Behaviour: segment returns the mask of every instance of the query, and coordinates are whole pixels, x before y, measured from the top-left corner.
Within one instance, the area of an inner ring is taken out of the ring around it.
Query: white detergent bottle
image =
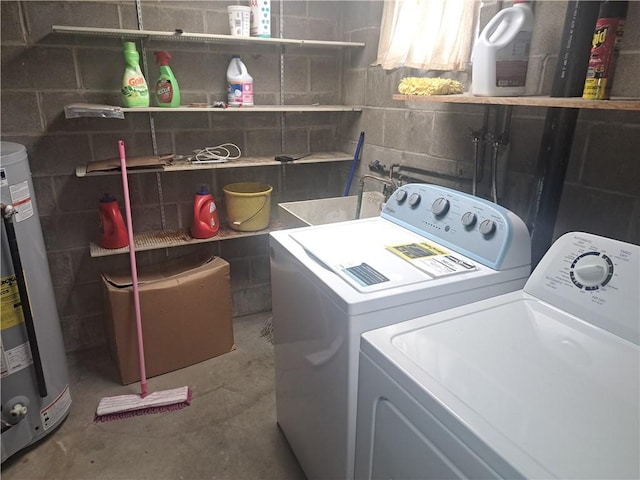
[[[534,26],[534,16],[528,1],[524,0],[514,0],[514,5],[500,11],[493,17],[482,31],[474,46],[472,54],[472,94],[478,96],[518,96],[524,94],[529,58],[530,47]]]
[[[247,68],[238,55],[232,57],[227,70],[228,96],[228,105],[236,107],[247,106],[254,106],[253,89],[253,79],[249,74]]]

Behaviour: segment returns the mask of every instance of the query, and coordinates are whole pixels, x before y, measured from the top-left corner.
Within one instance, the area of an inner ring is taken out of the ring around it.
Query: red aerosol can
[[[615,66],[619,51],[624,29],[625,20],[628,8],[628,1],[612,1],[606,0],[601,3],[594,34],[584,89],[582,98],[604,100],[609,99],[615,71]]]
[[[99,203],[100,217],[100,227],[101,235],[100,244],[103,248],[112,249],[121,248],[128,245],[128,235],[116,198],[106,192],[100,199]]]
[[[215,203],[207,185],[202,185],[196,194],[194,199],[193,218],[190,231],[192,238],[203,239],[210,238],[216,235],[219,230],[219,215]]]

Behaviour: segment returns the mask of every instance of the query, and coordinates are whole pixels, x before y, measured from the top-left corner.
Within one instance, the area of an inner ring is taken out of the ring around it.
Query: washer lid
[[[368,219],[294,230],[290,235],[309,254],[325,267],[335,273],[360,292],[374,292],[444,277],[476,271],[478,267],[473,261],[417,234],[383,219]]]
[[[449,411],[524,475],[529,476],[540,466],[558,478],[640,478],[639,356],[639,347],[541,302],[517,293],[502,296],[514,301],[491,299],[407,322],[388,331],[386,350],[391,358],[405,357],[409,362],[401,361],[404,374],[414,378]]]

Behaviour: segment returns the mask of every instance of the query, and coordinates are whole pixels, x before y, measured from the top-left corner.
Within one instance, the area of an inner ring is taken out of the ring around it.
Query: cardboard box
[[[203,261],[189,257],[168,261],[160,265],[138,270],[140,303],[145,357],[146,376],[151,377],[188,366],[228,352],[234,349],[229,263],[218,257],[210,258]],[[134,301],[131,272],[121,274],[102,274],[107,303],[107,328],[111,353],[117,364],[123,386],[140,380]]]

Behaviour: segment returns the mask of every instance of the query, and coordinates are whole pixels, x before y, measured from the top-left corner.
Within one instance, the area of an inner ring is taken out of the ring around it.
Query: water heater
[[[1,142],[0,175],[0,188],[2,208],[1,247],[1,313],[0,376],[1,402],[1,456],[2,462],[24,448],[33,444],[55,430],[67,416],[71,405],[66,359],[59,320],[29,166],[25,147],[15,143]]]

